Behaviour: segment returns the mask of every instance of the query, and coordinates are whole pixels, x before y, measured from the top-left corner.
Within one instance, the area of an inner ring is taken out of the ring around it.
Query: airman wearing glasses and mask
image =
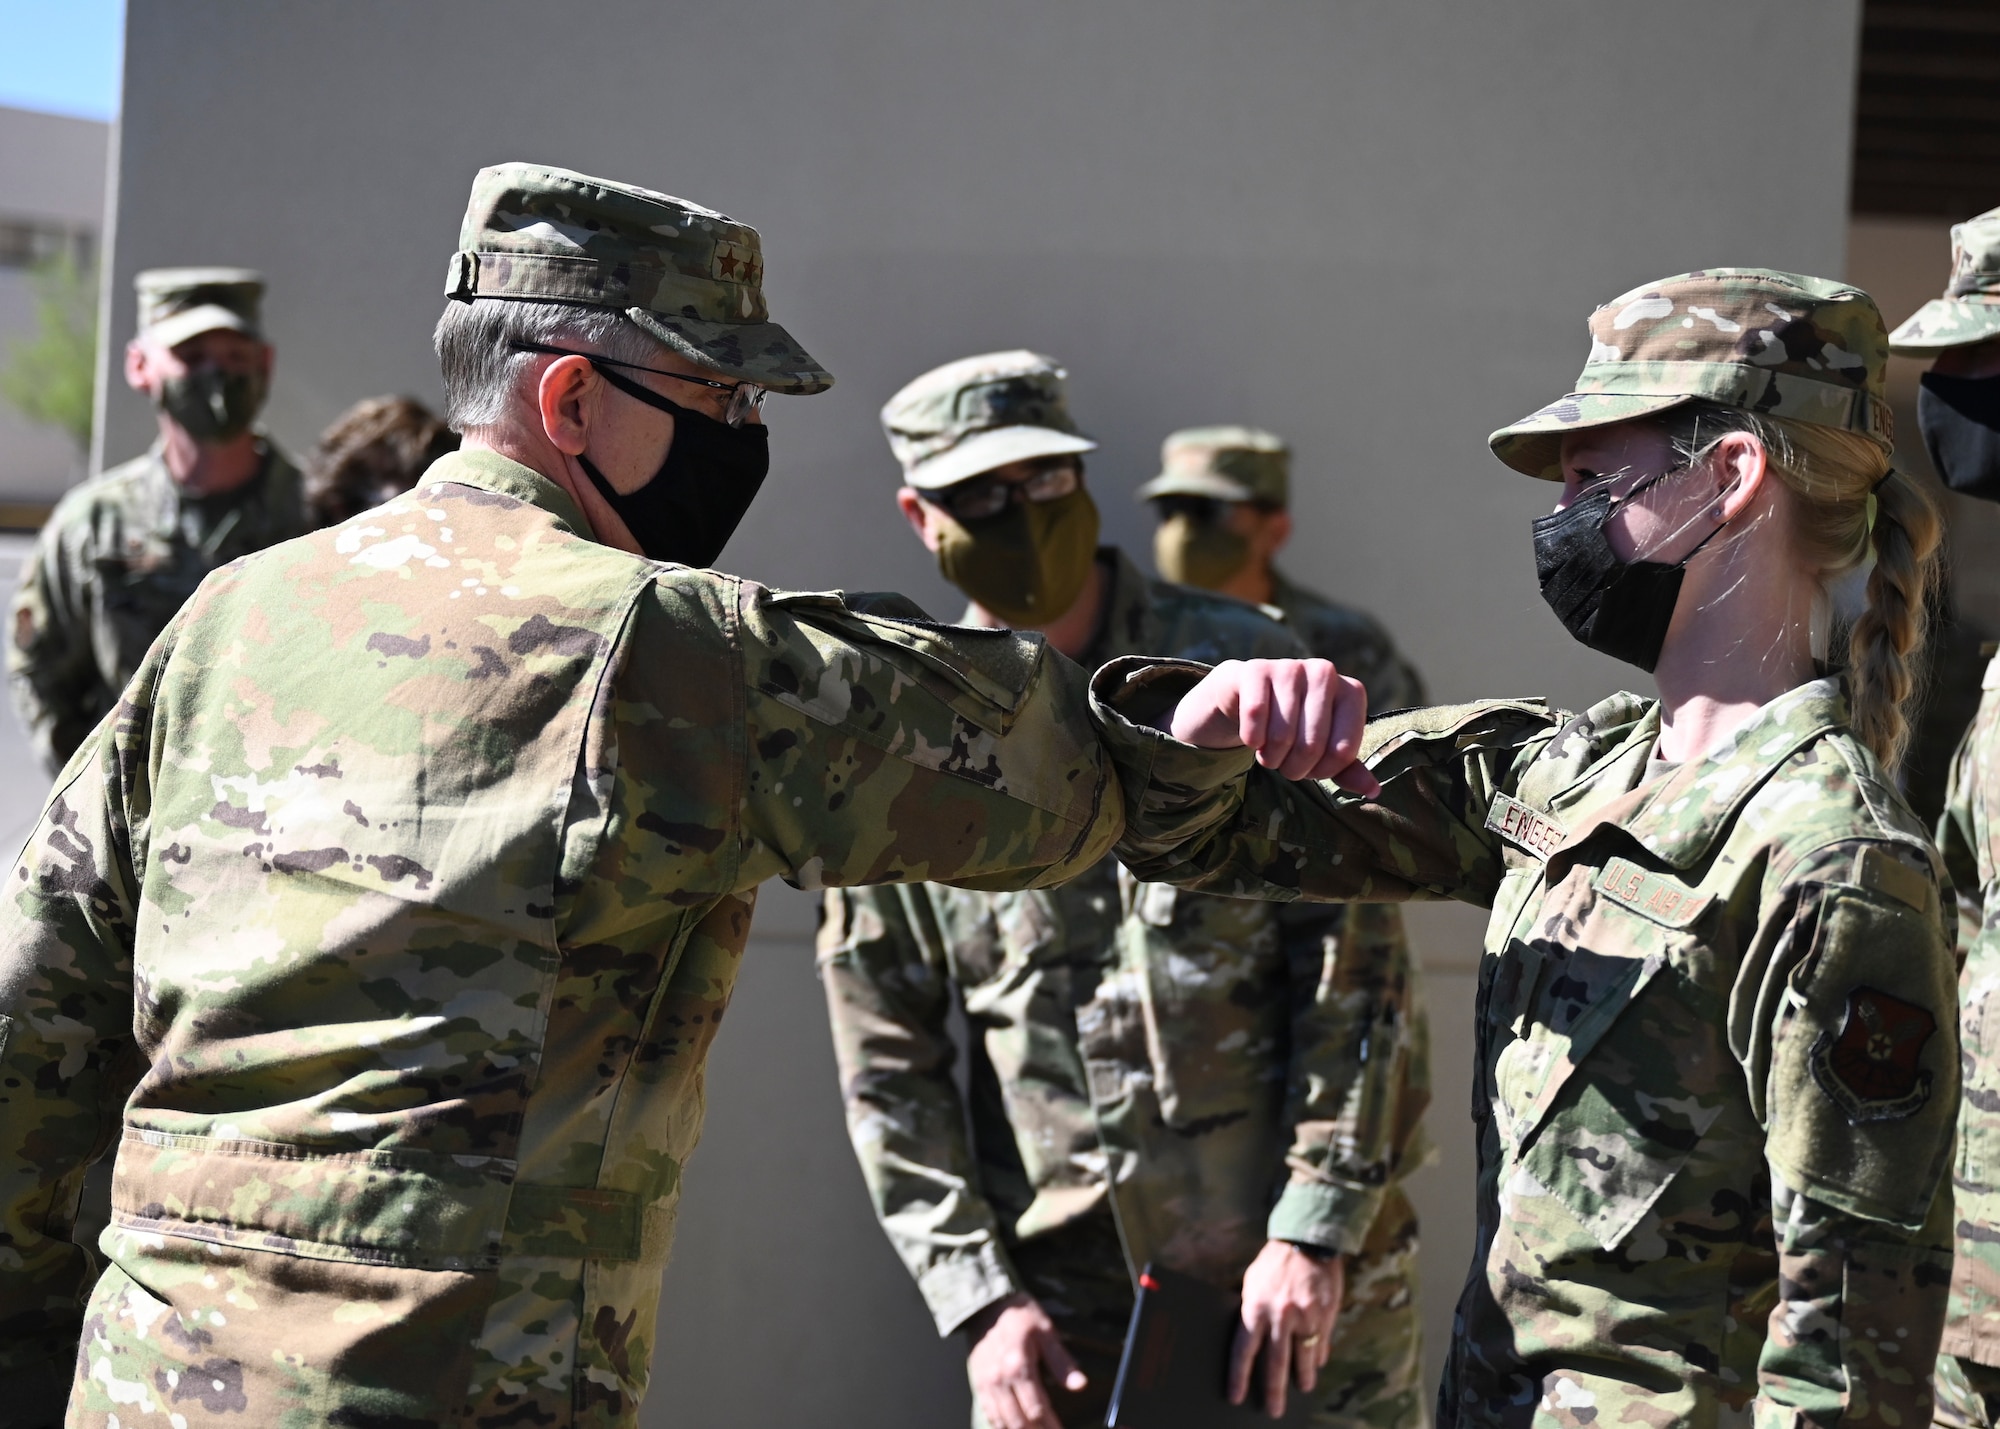
[[[1960,985],[1966,1091],[1958,1123],[1959,1154],[1955,1170],[1957,1238],[1952,1289],[1937,1370],[1937,1423],[1978,1429],[2000,1424],[2000,1129],[1991,1113],[2000,1089],[2000,656],[1987,667],[1979,710],[1958,748],[1936,837],[1958,895],[1962,965]],[[1934,467],[1947,486],[1968,498],[2000,502],[2000,208],[1953,227],[1951,273],[1946,290],[1889,334],[1892,353],[1930,361],[1917,401],[1919,427]]]
[[[1313,1422],[1410,1429],[1423,1419],[1414,1294],[1415,1216],[1397,1181],[1420,1157],[1425,1032],[1398,913],[1383,905],[1340,913],[1193,894],[1142,884],[1105,859],[1060,888],[1028,893],[981,893],[934,883],[829,892],[819,947],[853,1142],[881,1222],[945,1334],[965,1331],[978,1422],[996,1429],[1102,1424],[1139,1272],[1149,1261],[1200,1276],[1245,1299],[1233,1392],[1271,1408],[1302,1392],[1319,1406]],[[1097,546],[1098,520],[1082,465],[1094,446],[1071,419],[1061,367],[1032,351],[973,356],[918,377],[888,402],[882,420],[905,479],[897,499],[910,524],[969,601],[968,624],[1032,628],[1085,667],[1140,651],[1213,662],[1299,655],[1297,637],[1256,605],[1145,577],[1121,550]],[[973,1090],[969,1112],[954,1083],[949,1008],[956,999],[970,1024]]]
[[[476,175],[435,335],[450,425],[464,437],[409,493],[212,573],[169,625],[78,754],[14,868],[0,926],[0,1397],[16,1426],[154,1421],[499,1424],[637,1424],[683,1175],[703,1122],[703,1067],[742,960],[758,885],[774,875],[804,887],[910,878],[1024,887],[1097,868],[1121,822],[1079,670],[1034,639],[864,613],[833,594],[788,594],[709,569],[766,472],[761,395],[823,392],[833,379],[766,310],[757,231],[668,194],[538,165],[506,163]],[[103,1268],[71,1236],[85,1167],[115,1143],[114,1211]]]
[[[1952,1172],[1962,1064],[1943,870],[1925,830],[1895,790],[1940,530],[1929,496],[1892,465],[1885,326],[1873,299],[1848,285],[1774,270],[1711,268],[1668,277],[1617,296],[1589,317],[1589,356],[1571,390],[1488,439],[1500,463],[1550,484],[1551,513],[1531,523],[1532,555],[1544,599],[1577,641],[1653,674],[1658,697],[1619,693],[1576,713],[1517,698],[1390,713],[1368,724],[1361,765],[1314,791],[1251,772],[1219,786],[1177,761],[1237,739],[1246,706],[1164,710],[1197,670],[1129,659],[1099,670],[1092,686],[1119,761],[1128,822],[1119,855],[1148,876],[1255,898],[1454,898],[1492,910],[1473,1014],[1476,1241],[1438,1397],[1440,1429],[1575,1429],[1581,1425],[1920,1426],[1932,1420],[1932,1373],[1954,1270]],[[1868,567],[1844,671],[1825,667],[1831,588]]]
[[[1237,425],[1178,430],[1162,443],[1162,471],[1137,493],[1156,510],[1155,558],[1158,571],[1167,578],[1278,608],[1314,656],[1329,661],[1367,686],[1370,710],[1380,713],[1424,703],[1422,677],[1399,652],[1387,630],[1370,614],[1332,601],[1286,576],[1274,561],[1292,535],[1289,495],[1290,447],[1270,432]]]
[[[136,276],[140,327],[125,351],[124,376],[155,407],[159,438],[148,452],[79,487],[60,502],[39,535],[13,606],[7,665],[16,708],[47,769],[54,774],[114,702],[153,641],[205,575],[225,563],[309,530],[299,471],[289,457],[254,424],[268,389],[274,352],[260,328],[264,279],[238,267],[145,270]]]

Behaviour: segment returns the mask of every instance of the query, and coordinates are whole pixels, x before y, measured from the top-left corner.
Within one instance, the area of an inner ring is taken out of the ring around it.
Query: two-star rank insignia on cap
[[[1921,1051],[1938,1026],[1932,1012],[1872,987],[1858,986],[1848,995],[1844,1025],[1838,1035],[1822,1033],[1809,1055],[1809,1065],[1816,1081],[1852,1124],[1903,1118],[1917,1111],[1929,1098],[1933,1074],[1920,1068]]]

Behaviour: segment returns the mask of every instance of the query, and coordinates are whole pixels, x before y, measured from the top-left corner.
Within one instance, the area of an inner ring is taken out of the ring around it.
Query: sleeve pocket
[[[895,663],[914,674],[923,687],[971,723],[990,732],[1004,734],[1017,717],[1041,663],[1045,647],[1039,638],[1004,630],[947,625],[912,618],[855,612],[837,592],[771,595],[767,604],[791,617],[810,636],[823,633],[835,637],[835,642],[815,641],[833,664],[838,662],[837,643],[855,647],[893,647],[904,656]],[[824,711],[794,697],[785,701],[816,717],[849,725],[866,714],[845,701]]]
[[[1770,1100],[1768,1153],[1774,1169],[1793,1187],[1849,1214],[1913,1229],[1922,1222],[1950,1156],[1960,1089],[1956,987],[1952,963],[1933,915],[1856,885],[1829,885],[1822,895],[1812,947],[1789,980],[1777,1030]]]

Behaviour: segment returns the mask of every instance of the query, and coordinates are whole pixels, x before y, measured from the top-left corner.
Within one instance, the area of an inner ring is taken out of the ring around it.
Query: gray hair
[[[640,365],[656,365],[667,348],[618,309],[554,302],[477,297],[470,302],[449,301],[434,331],[434,347],[439,361],[445,396],[445,422],[459,433],[496,425],[502,418],[517,385],[538,355],[511,347],[516,342],[566,347]]]

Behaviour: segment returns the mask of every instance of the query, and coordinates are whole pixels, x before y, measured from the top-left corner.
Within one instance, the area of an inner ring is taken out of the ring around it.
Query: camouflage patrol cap
[[[764,267],[758,232],[715,212],[669,195],[551,167],[512,162],[482,169],[477,174],[447,278],[446,297],[469,302],[476,297],[552,301],[621,309],[637,324],[687,359],[779,392],[805,394],[824,391],[834,380],[782,327],[770,321],[761,285]]]
[[[1232,502],[1255,502],[1284,507],[1288,502],[1289,448],[1283,440],[1267,431],[1238,426],[1218,426],[1180,430],[1169,435],[1162,446],[1162,472],[1138,490],[1138,499],[1148,500],[1169,496],[1194,496]]]
[[[142,270],[135,276],[139,334],[169,349],[204,332],[225,328],[261,339],[260,312],[265,280],[257,271],[233,267],[185,267]]]
[[[2000,338],[2000,207],[1951,228],[1952,250],[1951,273],[1944,296],[1927,303],[1890,334],[1890,350],[1898,355],[1929,357],[1945,349]]]
[[[1596,309],[1589,321],[1592,349],[1573,392],[1488,437],[1492,450],[1506,465],[1532,476],[1558,481],[1561,434],[1655,414],[1694,400],[1858,432],[1891,450],[1892,418],[1884,391],[1887,343],[1882,316],[1870,295],[1847,284],[1765,269],[1717,268],[1686,273],[1637,288]]]
[[[1024,349],[967,357],[920,375],[895,394],[883,408],[880,416],[893,453],[903,467],[908,484],[919,489],[940,489],[1015,461],[1095,450],[1096,444],[1079,432],[1066,407],[1066,372],[1053,359]]]

